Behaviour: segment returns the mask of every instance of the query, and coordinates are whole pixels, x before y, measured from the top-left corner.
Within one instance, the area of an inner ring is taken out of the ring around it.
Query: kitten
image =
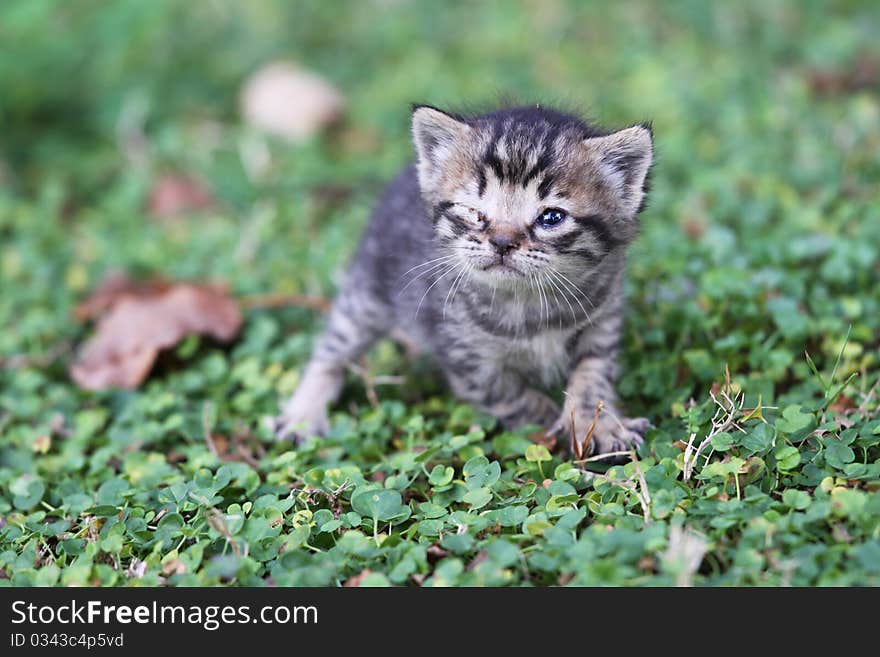
[[[641,443],[650,422],[643,418],[625,419],[616,406],[614,384],[623,308],[625,250],[636,234],[653,153],[651,126],[637,125],[615,132],[602,130],[564,113],[538,107],[504,109],[479,116],[458,116],[427,106],[414,107],[412,127],[418,163],[405,169],[388,187],[375,210],[299,386],[273,425],[279,438],[306,438],[328,432],[327,408],[339,395],[347,364],[355,361],[378,339],[396,328],[436,357],[455,395],[497,417],[506,428],[534,423],[565,439],[572,435],[572,417],[580,441],[603,402],[589,447],[592,452],[618,451]],[[564,408],[542,391],[566,383]]]

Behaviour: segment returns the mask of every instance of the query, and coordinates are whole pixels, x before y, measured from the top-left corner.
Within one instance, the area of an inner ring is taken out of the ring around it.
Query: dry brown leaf
[[[193,178],[184,174],[176,173],[171,173],[160,176],[154,184],[150,192],[148,202],[148,211],[152,216],[163,219],[174,217],[180,214],[209,207],[214,204],[214,197],[208,188]]]
[[[867,52],[861,52],[846,68],[835,70],[813,70],[807,72],[807,80],[812,91],[818,95],[829,96],[855,92],[875,88],[880,88],[880,57]]]
[[[647,572],[657,572],[657,564],[656,559],[652,556],[648,555],[641,558],[637,564],[637,567],[641,570]]]
[[[574,573],[564,573],[560,574],[557,580],[557,584],[560,586],[565,586],[571,582],[575,577]]]
[[[466,567],[467,572],[473,570],[482,563],[488,560],[488,553],[484,550],[479,550],[476,554],[471,560]]]
[[[449,555],[448,551],[443,548],[438,544],[432,544],[426,548],[426,556],[429,563],[435,563]]]
[[[169,560],[162,565],[162,570],[163,574],[167,575],[182,574],[186,573],[186,565],[179,559],[174,558]]]
[[[118,301],[127,295],[142,296],[161,293],[171,287],[171,283],[163,279],[137,280],[132,279],[122,272],[110,272],[92,294],[74,309],[74,315],[80,322],[96,318],[105,313]]]
[[[557,444],[557,438],[543,430],[539,430],[529,435],[528,437],[530,441],[536,444],[542,445],[552,452],[555,448]]]
[[[828,407],[829,410],[839,413],[844,413],[857,407],[855,403],[851,398],[844,394],[840,394]]]
[[[690,239],[694,241],[699,241],[707,230],[707,222],[701,218],[694,216],[686,216],[680,221],[680,225],[685,235]]]
[[[369,569],[365,569],[359,573],[349,578],[343,583],[343,587],[360,587],[362,580],[373,572]]]
[[[77,359],[70,367],[70,375],[80,387],[90,390],[101,390],[114,387],[135,388],[143,382],[152,367],[159,352],[175,345],[188,335],[197,334],[207,335],[224,342],[232,340],[238,333],[242,320],[239,306],[221,287],[188,283],[171,283],[159,281],[138,284],[117,276],[98,288],[96,293],[77,308],[77,317],[84,318],[99,316],[96,333],[80,348]]]
[[[243,86],[240,97],[241,112],[246,122],[252,126],[269,134],[295,142],[305,141],[341,118],[344,108],[344,96],[325,79],[290,62],[281,61],[266,65],[251,76]]]
[[[218,457],[225,460],[228,454],[229,442],[225,435],[211,433],[205,437],[206,441],[210,450]]]

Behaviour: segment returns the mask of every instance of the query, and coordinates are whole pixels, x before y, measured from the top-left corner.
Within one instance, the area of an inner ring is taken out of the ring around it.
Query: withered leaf
[[[214,197],[205,185],[188,175],[176,173],[164,174],[156,180],[150,192],[148,202],[148,211],[152,216],[162,219],[170,218],[183,213],[210,207],[214,202]]]
[[[557,444],[557,438],[543,430],[540,430],[530,434],[528,437],[531,442],[547,447],[548,451],[553,451]]]
[[[223,342],[232,340],[240,329],[242,318],[238,305],[222,287],[181,282],[174,283],[158,281],[137,284],[118,275],[101,286],[96,293],[77,308],[76,313],[80,319],[99,317],[95,334],[80,348],[77,358],[70,368],[71,377],[82,389],[102,390],[114,387],[135,388],[145,380],[160,351],[175,345],[188,335],[196,334],[207,335]]]
[[[821,96],[830,96],[880,88],[880,57],[862,50],[847,67],[838,69],[812,70],[807,72],[807,82],[814,93]]]
[[[74,316],[79,320],[84,321],[96,318],[105,313],[118,301],[127,295],[140,297],[163,292],[170,288],[172,283],[160,278],[155,278],[147,280],[138,280],[129,278],[126,274],[117,271],[109,273],[89,297],[80,303],[74,310]]]
[[[373,572],[369,569],[364,569],[359,573],[350,577],[343,583],[343,587],[360,587],[363,580]]]
[[[346,103],[340,91],[322,77],[291,62],[278,61],[269,64],[258,70],[244,83],[240,97],[241,110],[246,123],[268,134],[280,137],[295,143],[302,142],[312,137],[341,118]]]

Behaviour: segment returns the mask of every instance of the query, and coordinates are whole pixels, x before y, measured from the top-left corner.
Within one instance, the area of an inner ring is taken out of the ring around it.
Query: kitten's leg
[[[383,336],[390,328],[391,310],[361,287],[354,284],[345,287],[334,303],[329,315],[326,328],[314,347],[313,353],[294,395],[283,405],[281,414],[274,420],[273,428],[277,438],[284,440],[294,439],[300,441],[314,436],[326,434],[329,429],[328,406],[335,401],[341,390],[348,365],[358,360],[376,340]]]
[[[617,375],[617,346],[620,328],[620,315],[615,315],[584,330],[577,341],[574,356],[575,364],[570,374],[566,392],[565,409],[549,433],[566,438],[573,436],[572,415],[574,416],[574,429],[577,433],[576,439],[580,443],[586,435],[595,416],[597,407],[601,401],[602,409],[597,418],[590,445],[590,453],[605,453],[615,451],[625,451],[642,443],[644,434],[651,425],[646,418],[627,418],[617,409],[614,385]]]
[[[559,405],[546,395],[527,386],[522,377],[508,369],[486,363],[453,363],[446,365],[446,376],[455,395],[495,417],[507,428],[515,428],[529,424],[546,427],[556,419],[560,412]]]

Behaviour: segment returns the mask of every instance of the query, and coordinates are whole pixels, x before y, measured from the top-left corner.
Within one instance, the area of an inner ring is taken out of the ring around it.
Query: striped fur
[[[574,428],[583,436],[600,400],[604,406],[590,447],[597,452],[619,450],[640,442],[649,422],[643,419],[628,420],[617,410],[614,386],[623,303],[623,279],[626,247],[636,235],[652,158],[651,127],[641,124],[612,133],[589,125],[572,116],[540,107],[513,108],[473,117],[453,115],[420,105],[413,111],[413,132],[418,164],[407,168],[388,187],[375,210],[298,389],[274,425],[280,438],[301,438],[327,432],[327,409],[339,393],[347,364],[356,360],[379,338],[397,330],[437,358],[455,395],[495,415],[507,427],[534,423],[566,438]],[[558,390],[566,384],[563,408],[542,390]]]

